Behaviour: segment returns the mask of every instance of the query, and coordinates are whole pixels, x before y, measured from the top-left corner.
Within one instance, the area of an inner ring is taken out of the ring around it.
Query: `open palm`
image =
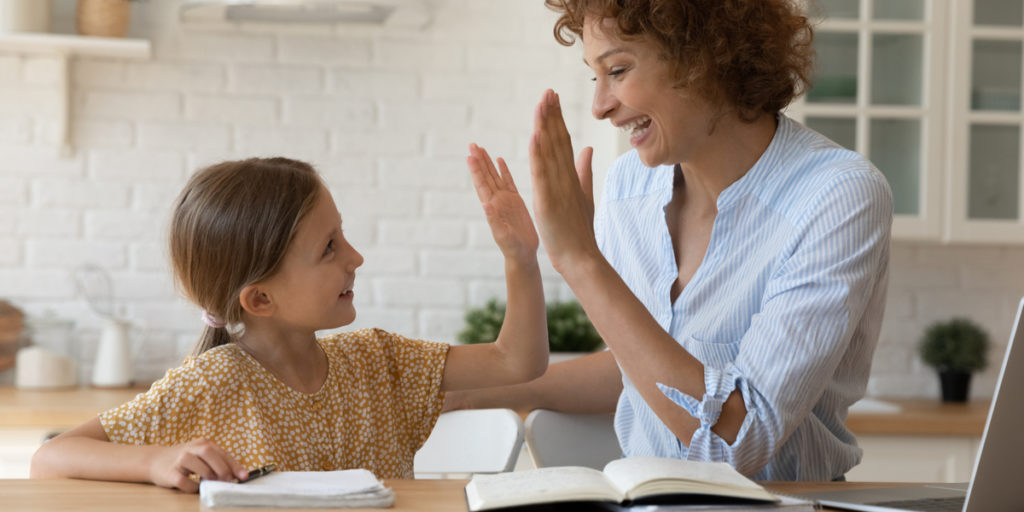
[[[506,164],[502,158],[497,159],[497,168],[485,149],[472,143],[467,161],[475,188],[494,238],[505,257],[516,259],[525,258],[534,259],[540,242],[537,233],[525,204],[517,189]]]

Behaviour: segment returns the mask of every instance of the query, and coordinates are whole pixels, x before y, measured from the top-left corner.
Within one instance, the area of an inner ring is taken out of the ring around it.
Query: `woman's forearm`
[[[699,425],[699,421],[669,399],[658,389],[657,384],[669,386],[699,400],[705,395],[704,365],[679,345],[658,323],[615,271],[599,253],[578,261],[560,270],[597,330],[611,350],[617,362],[650,407],[683,443],[687,444]],[[738,389],[729,398],[713,430],[728,441],[734,439],[746,413]]]
[[[532,381],[521,384],[447,393],[445,409],[484,408],[508,408],[523,412],[538,409],[547,409],[570,413],[586,414],[607,413],[613,412],[622,389],[621,375],[610,351],[602,351],[563,362],[550,365],[544,375]]]

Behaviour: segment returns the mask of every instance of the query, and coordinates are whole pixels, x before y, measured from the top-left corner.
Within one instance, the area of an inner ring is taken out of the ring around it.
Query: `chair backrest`
[[[613,427],[614,414],[571,414],[539,409],[531,412],[526,419],[526,442],[532,459],[536,467],[563,466],[584,466],[602,470],[607,462],[622,457],[622,451]]]
[[[440,415],[430,436],[414,457],[414,472],[417,478],[456,475],[460,477],[477,473],[494,473],[510,471],[514,468],[522,447],[524,438],[524,424],[519,415],[511,409],[479,409],[446,412]]]

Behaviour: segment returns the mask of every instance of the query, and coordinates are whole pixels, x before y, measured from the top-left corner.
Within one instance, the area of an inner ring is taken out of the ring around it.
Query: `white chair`
[[[522,448],[524,437],[524,424],[519,415],[510,409],[478,409],[451,411],[440,415],[430,436],[414,457],[414,471],[416,478],[443,478],[455,476],[460,477],[477,473],[494,473],[512,471]]]
[[[526,443],[533,461],[536,467],[562,466],[583,466],[601,470],[611,460],[621,458],[622,452],[613,427],[614,414],[571,414],[541,409],[530,412],[526,419]]]

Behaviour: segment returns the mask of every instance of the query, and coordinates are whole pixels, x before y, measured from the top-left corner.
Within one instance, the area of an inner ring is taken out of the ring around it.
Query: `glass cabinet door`
[[[962,71],[954,76],[955,87],[953,120],[954,146],[954,163],[951,175],[951,204],[950,237],[955,240],[990,242],[1024,242],[1024,220],[1022,166],[1022,71],[1024,67],[1024,0],[976,0],[959,2],[954,18],[954,66]]]
[[[894,237],[916,239],[938,239],[942,232],[941,194],[945,160],[941,158],[944,86],[943,32],[946,21],[946,0],[820,0],[809,14],[818,21],[814,41],[817,57],[812,87],[802,100],[792,106],[790,114],[839,144],[866,155],[886,177],[893,191],[895,216],[893,230]]]

